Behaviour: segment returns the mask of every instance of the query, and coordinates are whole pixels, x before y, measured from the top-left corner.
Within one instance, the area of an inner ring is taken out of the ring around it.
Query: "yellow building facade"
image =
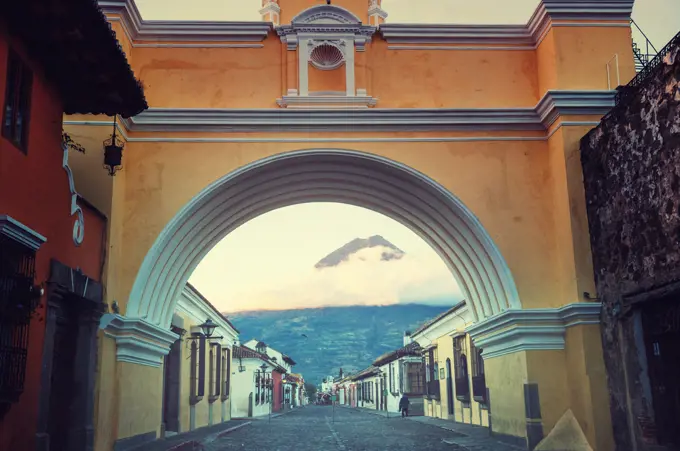
[[[469,335],[465,333],[466,324],[464,319],[467,314],[467,306],[463,302],[427,323],[413,334],[412,338],[422,346],[425,368],[425,380],[424,412],[426,416],[451,420],[460,423],[489,427],[489,418],[490,396],[487,396],[482,349],[476,348]]]
[[[134,346],[123,344],[130,331],[126,329],[124,316],[117,314],[105,314],[101,324],[99,363],[100,367],[96,398],[95,449],[107,450],[132,448],[149,441],[225,422],[231,419],[231,393],[234,368],[232,364],[233,348],[239,341],[238,330],[192,285],[186,284],[177,303],[169,329],[175,336],[166,355],[158,362],[140,357]],[[140,386],[137,392],[138,399],[119,399],[117,385],[128,382]],[[161,399],[161,409],[149,418],[145,404],[150,401],[154,403]],[[116,416],[116,405],[119,401],[129,403],[130,409],[123,409],[124,416]],[[209,320],[215,325],[210,337],[204,337],[203,325]],[[140,421],[148,430],[143,434],[132,434],[126,431],[133,431],[140,427]],[[131,366],[116,365],[115,361],[131,363]],[[154,379],[141,379],[140,372]],[[132,374],[120,372],[132,369]]]
[[[170,330],[180,297],[194,268],[218,241],[249,219],[281,206],[314,201],[342,202],[373,209],[407,225],[431,245],[444,260],[465,296],[468,316],[463,325],[467,343],[482,349],[491,406],[492,430],[534,444],[571,408],[595,450],[613,448],[598,323],[599,305],[583,293],[595,294],[577,142],[613,105],[613,88],[634,76],[630,26],[631,0],[596,2],[542,0],[526,25],[458,25],[392,24],[380,1],[336,0],[331,6],[310,0],[264,1],[261,22],[155,22],[142,19],[132,0],[99,1],[146,92],[150,110],[117,124],[125,143],[122,169],[111,179],[101,168],[101,142],[111,134],[112,118],[78,115],[65,117],[65,130],[89,151],[71,158],[79,191],[110,218],[105,276],[107,303],[120,305],[120,321],[102,328],[100,363],[117,378],[100,377],[97,417],[98,449],[161,430],[163,361],[177,335]],[[453,337],[436,338],[441,359],[451,358]]]

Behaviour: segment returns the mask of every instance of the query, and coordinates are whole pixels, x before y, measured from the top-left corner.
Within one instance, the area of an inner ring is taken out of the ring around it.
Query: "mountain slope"
[[[336,375],[341,367],[346,375],[367,367],[377,357],[387,351],[403,346],[403,333],[407,330],[413,330],[425,321],[434,317],[450,307],[444,306],[430,306],[418,304],[400,304],[385,306],[368,306],[334,307],[291,310],[243,312],[230,314],[229,318],[241,332],[241,343],[255,337],[297,361],[294,371],[302,372],[306,380],[318,384],[326,375]]]
[[[383,248],[380,259],[382,261],[387,261],[402,258],[405,254],[403,251],[391,243],[380,235],[375,235],[365,239],[361,238],[357,238],[353,240],[332,252],[318,262],[314,267],[318,269],[335,267],[348,260],[353,255],[364,249],[379,247]]]

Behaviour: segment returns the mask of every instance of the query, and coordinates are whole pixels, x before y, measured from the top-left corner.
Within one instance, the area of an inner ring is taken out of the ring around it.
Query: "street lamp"
[[[104,150],[104,167],[108,172],[110,176],[114,176],[117,171],[122,168],[122,155],[124,147],[124,144],[122,140],[118,139],[116,132],[116,116],[114,116],[113,125],[113,132],[111,136],[103,142]]]
[[[195,340],[199,339],[203,337],[207,338],[209,340],[219,340],[225,338],[222,336],[213,336],[214,331],[217,326],[218,325],[209,318],[207,318],[205,322],[199,326],[202,332],[200,333],[194,332],[188,340]]]
[[[207,338],[211,337],[214,331],[217,326],[217,324],[213,322],[210,318],[207,318],[205,322],[202,324],[200,326],[204,334]]]
[[[270,424],[271,420],[271,414],[272,408],[271,410],[272,402],[273,390],[271,390],[271,382],[270,384],[266,384],[266,378],[265,378],[267,366],[264,362],[260,367],[260,368],[262,372],[262,380],[265,381],[265,388],[269,390],[270,390],[269,397],[268,395],[269,406],[268,421]]]

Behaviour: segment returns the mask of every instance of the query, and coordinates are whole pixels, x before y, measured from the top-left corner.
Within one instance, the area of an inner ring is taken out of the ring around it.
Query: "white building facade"
[[[244,346],[239,346],[234,349],[232,366],[234,370],[232,374],[233,393],[231,403],[231,412],[232,418],[242,418],[263,416],[269,414],[273,407],[273,372],[277,369],[278,365],[263,354]]]
[[[230,420],[231,385],[230,365],[234,344],[238,342],[238,331],[192,284],[187,284],[182,292],[172,319],[172,328],[183,337],[173,345],[170,353],[164,359],[165,370],[164,379],[164,388],[166,403],[163,416],[173,417],[164,420],[167,435],[182,432],[216,424]],[[204,337],[202,325],[207,320],[212,321],[215,326],[210,337]],[[167,415],[170,410],[175,410],[176,414]]]
[[[376,359],[373,364],[378,370],[377,382],[381,391],[382,399],[378,401],[378,409],[400,414],[399,403],[404,393],[410,400],[409,415],[422,415],[422,411],[424,387],[424,374],[422,370],[422,350],[418,342],[410,342],[410,335],[405,335],[405,347],[384,354]]]

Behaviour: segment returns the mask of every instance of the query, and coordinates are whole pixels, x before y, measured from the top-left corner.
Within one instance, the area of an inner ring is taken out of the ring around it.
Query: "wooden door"
[[[453,380],[451,360],[447,357],[446,363],[447,391],[447,395],[448,411],[449,415],[454,415],[454,401],[453,384]]]
[[[172,344],[169,354],[165,357],[164,374],[164,390],[163,421],[165,424],[165,430],[172,432],[179,432],[180,428],[179,414],[180,406],[180,388],[181,350],[181,341],[177,340]]]
[[[648,360],[649,375],[652,391],[655,423],[659,442],[675,449],[680,449],[680,300],[653,303],[643,314],[643,326],[645,330],[645,343]]]
[[[49,403],[49,418],[48,422],[49,444],[50,451],[72,451],[69,447],[69,435],[73,426],[71,422],[76,415],[72,412],[75,395],[75,364],[78,335],[78,328],[76,312],[72,306],[65,305],[57,310],[56,315],[55,331],[53,341],[53,355],[51,377],[51,387]]]

